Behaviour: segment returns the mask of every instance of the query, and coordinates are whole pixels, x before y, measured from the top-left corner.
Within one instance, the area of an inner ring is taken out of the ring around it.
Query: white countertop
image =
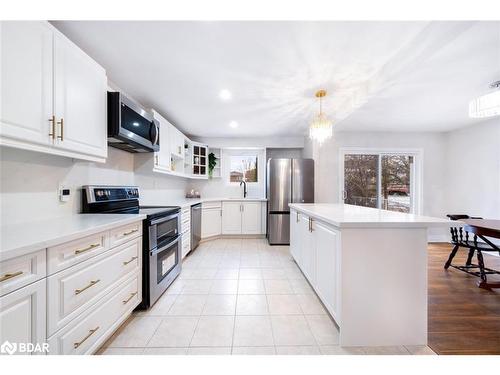
[[[428,227],[440,227],[461,226],[463,223],[440,218],[395,212],[391,211],[345,204],[309,203],[311,204],[289,204],[290,208],[306,214],[314,218],[337,227],[357,227],[362,228],[385,227],[392,228],[413,227],[417,228]]]
[[[1,242],[0,253],[0,260],[4,260],[23,255],[52,246],[56,245],[82,237],[138,221],[143,219],[147,216],[139,214],[76,214],[71,216],[9,225],[0,227]]]
[[[187,198],[176,200],[172,200],[169,204],[182,207],[181,208],[205,202],[224,201],[239,201],[252,202],[258,201],[263,202],[268,200],[265,198],[248,198],[250,197],[244,198],[219,198]]]

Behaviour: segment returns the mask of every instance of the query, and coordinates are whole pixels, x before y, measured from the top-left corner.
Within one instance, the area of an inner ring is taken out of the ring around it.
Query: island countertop
[[[440,218],[410,214],[379,209],[345,204],[316,203],[300,204],[293,203],[289,205],[291,209],[305,214],[313,218],[324,222],[339,228],[406,228],[439,227],[462,226],[463,223]]]

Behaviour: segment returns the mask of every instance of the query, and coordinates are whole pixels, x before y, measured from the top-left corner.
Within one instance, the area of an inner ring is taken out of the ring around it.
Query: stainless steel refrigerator
[[[290,241],[290,212],[289,203],[314,203],[314,160],[310,159],[274,159],[272,158],[268,160],[267,167],[266,194],[267,200],[267,236],[270,245],[287,245]]]

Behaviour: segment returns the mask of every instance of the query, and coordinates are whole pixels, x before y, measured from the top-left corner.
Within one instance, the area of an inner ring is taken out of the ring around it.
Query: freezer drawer
[[[268,219],[268,238],[269,244],[274,245],[288,245],[290,242],[290,213],[281,213],[279,214],[269,214]]]

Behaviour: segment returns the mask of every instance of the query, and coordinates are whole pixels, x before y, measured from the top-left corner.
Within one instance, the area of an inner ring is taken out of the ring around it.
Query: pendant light
[[[326,140],[332,137],[333,133],[333,128],[332,123],[325,115],[322,110],[322,100],[327,94],[326,90],[323,89],[316,92],[315,95],[319,100],[319,113],[315,116],[310,124],[309,131],[309,137],[313,140],[317,141],[320,145]]]

